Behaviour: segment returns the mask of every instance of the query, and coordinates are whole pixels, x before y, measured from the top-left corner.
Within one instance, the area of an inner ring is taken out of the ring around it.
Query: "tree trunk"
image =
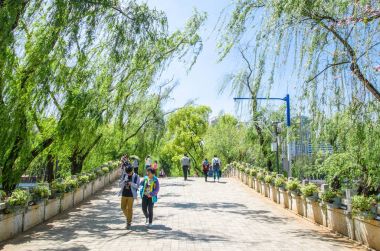
[[[45,181],[48,181],[46,182],[51,183],[54,179],[54,159],[53,155],[49,153],[47,157],[46,172],[45,177]]]

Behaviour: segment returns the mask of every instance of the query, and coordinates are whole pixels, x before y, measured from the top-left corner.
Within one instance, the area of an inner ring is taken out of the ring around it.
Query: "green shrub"
[[[66,192],[66,183],[62,181],[58,180],[54,180],[51,185],[52,190],[56,193],[62,193]]]
[[[252,177],[256,177],[257,175],[257,170],[258,169],[255,168],[251,169],[250,174]]]
[[[274,183],[276,187],[281,188],[279,187],[285,188],[286,184],[286,179],[283,177],[277,177],[276,179],[275,177]]]
[[[102,167],[102,172],[106,174],[107,173],[109,173],[109,168],[107,167]]]
[[[4,200],[6,198],[6,194],[5,191],[1,190],[0,191],[0,201]]]
[[[36,199],[44,199],[48,198],[51,194],[51,192],[48,186],[44,184],[38,184],[37,186],[32,189],[33,198]]]
[[[95,172],[98,178],[99,177],[101,176],[105,173],[101,170],[103,169],[97,169]]]
[[[376,212],[373,212],[371,211],[377,203],[376,198],[372,196],[368,197],[366,197],[362,195],[357,195],[352,197],[352,211],[355,215],[363,213],[367,213],[369,217],[371,217],[375,216]]]
[[[80,185],[86,184],[90,182],[90,179],[88,175],[82,175],[78,177],[78,181]]]
[[[273,180],[274,182],[274,177],[272,175],[268,174],[267,174],[264,179],[265,183],[270,184],[272,184]]]
[[[265,177],[265,174],[263,172],[259,172],[257,175],[257,179],[260,181],[264,181]]]
[[[245,167],[245,172],[246,174],[250,174],[250,172],[251,168],[247,167],[246,169]]]
[[[295,192],[295,191],[299,191],[301,184],[300,186],[300,182],[296,179],[292,180],[291,180],[287,182],[286,186],[287,190]]]
[[[11,196],[10,197],[8,201],[8,204],[11,206],[26,206],[28,202],[29,198],[29,195],[27,191],[21,189],[17,189],[13,191]]]
[[[90,172],[88,175],[90,181],[92,181],[96,179],[97,177],[96,173],[94,172]]]
[[[69,178],[66,178],[64,182],[66,186],[66,187],[65,191],[67,192],[72,191],[79,187],[79,183],[77,179],[75,178],[67,177]]]
[[[301,188],[301,192],[304,197],[311,197],[318,192],[318,188],[315,184],[311,183],[310,183],[306,185]]]
[[[338,195],[337,192],[330,190],[327,191],[321,194],[321,198],[322,202],[327,203],[333,203],[335,198],[339,196]]]

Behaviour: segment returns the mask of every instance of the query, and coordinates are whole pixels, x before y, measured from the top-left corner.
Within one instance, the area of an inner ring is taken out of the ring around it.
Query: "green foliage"
[[[376,211],[374,209],[376,208],[374,208],[377,203],[377,202],[374,196],[367,197],[362,195],[357,195],[352,197],[352,210],[353,214],[358,215],[367,215],[368,217],[372,217],[376,215]]]
[[[257,178],[258,180],[263,182],[266,176],[264,172],[260,171],[259,171],[257,175]]]
[[[60,180],[54,180],[51,185],[51,189],[55,192],[53,193],[65,193],[66,191],[66,183],[64,181]]]
[[[251,169],[250,167],[246,167],[248,168],[244,168],[246,169],[244,170],[246,174],[248,174],[249,176]]]
[[[208,125],[208,120],[211,109],[206,106],[188,106],[178,110],[169,116],[167,123],[167,130],[162,148],[160,152],[160,162],[162,161],[167,163],[172,167],[171,172],[175,169],[180,173],[180,160],[183,156],[184,152],[188,154],[192,161],[192,165],[200,172],[199,166],[202,160],[205,156],[204,141],[204,136],[207,131]]]
[[[94,172],[90,172],[89,174],[88,172],[88,177],[90,181],[92,181],[96,179],[97,177],[96,173]]]
[[[281,188],[285,188],[287,182],[286,178],[285,178],[281,176],[280,177],[276,177],[274,181],[275,187]]]
[[[6,197],[6,192],[2,190],[0,190],[0,200],[4,200]]]
[[[274,182],[274,178],[271,174],[267,174],[264,179],[265,183],[270,184],[272,184]]]
[[[27,191],[21,189],[17,189],[13,191],[9,199],[8,200],[8,204],[11,206],[26,206],[28,202],[29,198],[29,195]]]
[[[51,194],[51,192],[48,185],[44,184],[38,184],[37,186],[32,189],[32,193],[34,198],[40,199],[44,199],[49,198],[49,197]]]
[[[250,171],[250,175],[253,177],[256,177],[258,172],[256,168],[252,168]]]
[[[310,183],[306,185],[301,187],[301,192],[304,197],[311,197],[318,193],[318,188],[314,183]]]
[[[286,185],[286,189],[290,191],[297,192],[301,187],[300,181],[297,179],[292,179],[294,180],[289,180]]]
[[[329,190],[327,191],[323,193],[322,193],[320,197],[321,197],[322,202],[327,203],[333,203],[335,198],[339,197],[338,196],[338,193],[335,191]]]
[[[98,177],[102,176],[104,173],[102,169],[97,169],[95,172],[97,176]]]
[[[89,175],[81,175],[78,177],[78,181],[80,185],[86,184],[90,182],[90,178]]]
[[[79,187],[79,183],[77,178],[74,178],[68,177],[64,180],[65,186],[65,191],[68,192],[73,191]]]
[[[109,171],[110,171],[108,167],[102,167],[102,169],[101,169],[104,174],[109,173]]]

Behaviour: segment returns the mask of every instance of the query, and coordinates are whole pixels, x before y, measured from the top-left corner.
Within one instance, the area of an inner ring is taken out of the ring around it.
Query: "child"
[[[157,195],[159,191],[159,183],[158,179],[155,175],[155,170],[151,168],[147,168],[147,177],[146,175],[140,185],[140,195],[142,198],[142,209],[144,214],[146,218],[146,223],[145,223],[148,227],[152,227],[153,215],[153,207],[155,202],[157,202]]]

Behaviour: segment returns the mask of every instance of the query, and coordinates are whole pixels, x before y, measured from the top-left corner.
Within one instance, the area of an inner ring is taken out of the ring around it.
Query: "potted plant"
[[[84,185],[90,182],[90,177],[88,175],[82,174],[84,175],[81,175],[78,177],[78,181],[79,185]]]
[[[65,192],[70,192],[76,190],[79,186],[78,180],[75,178],[69,177],[65,179],[64,184],[65,182],[65,188],[66,186]]]
[[[371,219],[371,220],[375,218],[377,214],[377,201],[375,196],[372,196],[368,197],[361,195],[356,195],[352,197],[352,213],[356,216],[361,217],[367,219]]]
[[[292,196],[298,196],[300,193],[300,189],[301,185],[298,179],[292,179],[294,180],[289,180],[286,185],[286,189],[290,192]]]
[[[51,184],[51,192],[54,198],[55,197],[61,198],[66,191],[66,183],[65,183],[61,180],[54,180]]]
[[[302,187],[301,190],[302,195],[306,200],[310,202],[319,200],[318,199],[318,188],[315,184],[311,183],[308,184]]]
[[[283,189],[281,190],[285,190],[286,183],[286,179],[284,177],[280,176],[278,178],[277,176],[274,180],[274,183],[275,187],[279,189],[279,190]]]
[[[109,173],[109,168],[107,167],[102,167],[102,169],[101,169],[104,174]]]
[[[250,171],[250,175],[252,178],[251,177],[252,181],[252,186],[251,186],[252,188],[256,189],[257,185],[257,177],[256,179],[257,174],[257,170],[256,168],[252,168]]]
[[[7,202],[7,206],[10,210],[11,211],[17,211],[26,207],[29,200],[29,195],[27,191],[21,189],[17,189],[13,191]]]
[[[341,199],[339,194],[337,191],[329,190],[323,193],[322,193],[320,197],[323,203],[327,205],[328,207],[333,208],[340,208],[341,203]]]
[[[48,199],[51,194],[51,192],[48,186],[49,185],[43,184],[37,184],[32,190],[32,200],[34,204],[36,204],[46,199]]]

